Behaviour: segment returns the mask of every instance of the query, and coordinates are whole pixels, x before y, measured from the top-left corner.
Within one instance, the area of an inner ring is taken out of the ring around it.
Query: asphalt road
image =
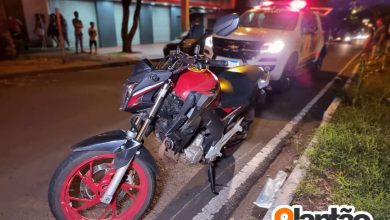
[[[122,83],[131,71],[131,67],[123,67],[89,71],[48,74],[0,81],[0,183],[0,219],[53,219],[47,204],[47,192],[49,180],[57,165],[67,154],[71,145],[89,136],[109,130],[127,128],[129,115],[118,110]],[[217,167],[217,183],[223,183],[231,179],[237,171],[241,169],[249,159],[261,149],[252,147],[266,143],[325,86],[359,49],[350,45],[332,45],[325,61],[323,71],[318,77],[313,77],[306,69],[301,70],[291,91],[281,94],[272,94],[269,103],[257,113],[257,117],[247,140],[237,148],[228,151]],[[189,167],[181,164],[165,164],[157,159],[161,172],[158,182],[158,190],[154,204],[145,217],[147,219],[187,219],[196,215],[213,196],[209,191],[205,168],[201,165]],[[323,111],[338,89],[333,87],[328,93],[314,108],[312,120],[320,120]],[[145,143],[156,158],[158,143],[151,136]]]

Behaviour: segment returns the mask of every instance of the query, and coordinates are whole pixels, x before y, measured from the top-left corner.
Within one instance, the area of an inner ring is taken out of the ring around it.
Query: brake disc
[[[95,165],[93,168],[93,175],[96,176],[101,172],[101,177],[103,177],[107,171],[108,172],[110,170],[111,164],[109,163],[101,163],[103,164]],[[88,199],[92,199],[95,195],[88,187],[84,182],[80,182],[80,193],[82,197]],[[136,173],[134,170],[130,170],[126,177],[126,178],[125,182],[131,185],[136,185],[135,180]],[[125,195],[126,197],[126,192],[122,190],[117,194],[117,201],[119,202],[124,199]],[[130,190],[135,190],[131,188]]]
[[[102,172],[102,177],[103,177],[105,173],[109,171],[110,167],[110,164],[108,163],[101,163],[103,164],[95,165],[93,168],[93,170],[92,175],[95,176],[99,175],[100,172]],[[81,194],[83,198],[90,199],[91,199],[96,195],[92,192],[93,191],[89,189],[85,183],[81,181],[80,184],[80,194]]]

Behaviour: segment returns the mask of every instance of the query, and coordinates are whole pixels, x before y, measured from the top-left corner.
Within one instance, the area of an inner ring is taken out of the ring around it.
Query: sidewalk
[[[133,45],[133,51],[135,52],[130,54],[121,52],[121,47],[98,48],[98,55],[92,55],[88,53],[82,54],[75,54],[75,50],[66,51],[66,63],[63,64],[60,54],[59,48],[49,48],[45,50],[43,49],[33,48],[26,52],[20,54],[18,58],[14,60],[10,60],[0,61],[0,79],[27,75],[32,74],[49,73],[69,71],[76,71],[108,67],[128,65],[132,64],[144,58],[153,59],[158,59],[163,57],[163,48],[165,44],[146,44],[142,45]]]

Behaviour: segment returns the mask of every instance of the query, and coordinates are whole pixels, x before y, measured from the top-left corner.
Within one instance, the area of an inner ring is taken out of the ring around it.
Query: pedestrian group
[[[46,29],[45,15],[41,14],[35,14],[35,26],[33,32],[39,39],[41,43],[42,48],[47,48],[47,44],[48,38],[55,42],[55,47],[60,47],[61,43],[66,44],[66,49],[69,50],[70,45],[69,41],[68,32],[68,24],[64,16],[60,13],[58,9],[55,9],[55,13],[49,14],[49,22]],[[74,17],[72,20],[74,30],[75,42],[75,54],[86,53],[83,46],[83,22],[80,20],[78,11],[74,11]],[[89,54],[97,54],[97,38],[98,34],[95,25],[95,23],[91,21],[90,26],[88,30],[89,40]],[[11,34],[14,39],[19,39],[22,35],[22,23],[20,20],[10,16],[9,19],[9,26]]]

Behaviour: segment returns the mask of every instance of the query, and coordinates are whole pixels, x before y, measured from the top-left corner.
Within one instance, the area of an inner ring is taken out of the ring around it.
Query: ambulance
[[[327,50],[325,32],[322,25],[321,18],[330,12],[331,8],[310,8],[305,1],[295,0],[290,2],[270,1],[264,1],[259,5],[247,11],[240,16],[240,26],[236,31],[226,37],[216,36],[208,37],[205,41],[205,48],[204,52],[207,57],[219,60],[227,60],[229,67],[233,67],[247,64],[259,66],[270,72],[270,76],[272,88],[283,91],[290,88],[292,79],[296,73],[296,69],[306,66],[312,67],[314,73],[320,69]]]

